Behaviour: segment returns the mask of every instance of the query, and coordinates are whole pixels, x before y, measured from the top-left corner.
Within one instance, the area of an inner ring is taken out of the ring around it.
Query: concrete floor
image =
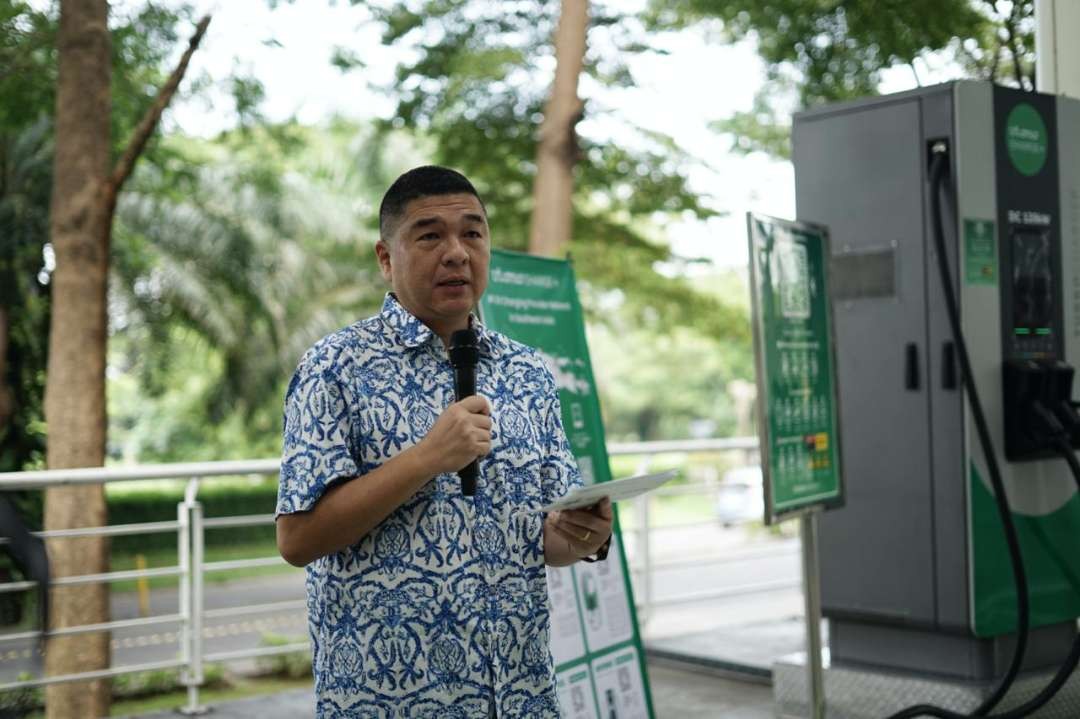
[[[737,680],[709,670],[697,669],[685,664],[665,660],[649,659],[648,669],[657,719],[774,719],[771,687],[767,684]],[[217,719],[294,719],[313,715],[313,698],[310,690],[302,689],[218,704],[212,707],[212,718]],[[165,711],[131,717],[127,719],[177,719],[176,711]]]
[[[730,678],[712,671],[689,668],[685,664],[651,659],[647,663],[654,704],[657,719],[770,719],[774,718],[772,690],[768,684]]]

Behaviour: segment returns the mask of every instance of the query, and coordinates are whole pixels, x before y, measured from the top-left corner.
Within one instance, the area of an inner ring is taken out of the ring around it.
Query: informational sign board
[[[748,226],[754,342],[758,396],[758,419],[765,497],[765,520],[767,524],[810,508],[843,505],[831,308],[828,296],[829,249],[827,232],[821,227],[747,213]]]
[[[628,570],[622,550],[617,513],[614,534],[607,561],[547,569],[552,618],[551,647],[556,665],[558,696],[563,715],[569,719],[651,719],[654,715]],[[571,262],[496,250],[492,252],[488,288],[479,305],[485,326],[537,349],[546,360],[558,384],[564,426],[586,485],[611,480],[599,403],[586,341],[583,318]]]

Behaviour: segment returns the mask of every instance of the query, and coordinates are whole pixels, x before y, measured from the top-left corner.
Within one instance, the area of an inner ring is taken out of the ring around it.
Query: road
[[[649,540],[653,564],[650,592],[657,604],[651,613],[641,613],[643,635],[648,642],[659,641],[670,647],[672,638],[689,637],[713,629],[723,630],[752,625],[766,625],[797,619],[802,610],[798,540],[774,538],[737,529],[725,530],[713,525],[684,528],[654,530]],[[205,620],[203,630],[204,653],[211,654],[257,647],[268,632],[295,638],[307,637],[306,614],[303,608],[242,614]],[[304,572],[297,570],[281,574],[206,584],[204,601],[207,611],[304,599]],[[112,636],[113,667],[118,667],[179,658],[179,623],[115,629]],[[33,642],[0,642],[0,682],[14,681],[23,671],[36,675],[42,670]],[[150,615],[165,615],[178,613],[178,593],[175,588],[151,591]],[[114,593],[111,606],[113,620],[139,617],[136,593]],[[628,532],[624,540],[631,564],[640,563],[639,539]],[[693,594],[728,593],[724,597],[687,601],[671,601]],[[639,603],[647,590],[639,575],[633,578]],[[726,647],[734,657],[739,654],[740,647]],[[248,659],[240,671],[253,665]],[[714,650],[723,653],[725,646]]]
[[[262,612],[205,620],[203,630],[204,652],[208,654],[256,647],[266,633],[302,638],[307,637],[306,612],[301,608],[288,611]],[[302,569],[287,573],[206,584],[204,599],[205,609],[210,610],[304,599],[304,581]],[[114,667],[177,659],[180,654],[180,625],[176,621],[149,626],[123,628],[112,631],[111,645]],[[14,681],[21,672],[39,673],[40,660],[35,667],[36,644],[28,641],[0,643],[0,682]],[[150,616],[178,614],[178,589],[154,589],[150,598]],[[111,599],[112,620],[131,619],[139,616],[137,594],[133,592],[114,593]]]

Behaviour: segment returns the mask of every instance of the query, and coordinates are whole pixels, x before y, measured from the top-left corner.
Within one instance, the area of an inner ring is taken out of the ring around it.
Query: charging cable
[[[935,143],[931,149],[931,219],[938,267],[951,331],[959,360],[962,381],[972,413],[981,448],[985,457],[999,517],[1003,525],[1017,596],[1017,640],[1009,667],[994,691],[971,714],[962,714],[932,705],[914,705],[891,715],[888,719],[910,719],[921,716],[930,716],[942,719],[966,719],[970,717],[986,717],[1008,692],[1019,673],[1028,640],[1030,616],[1028,585],[1018,538],[980,398],[976,388],[967,347],[962,331],[957,300],[949,268],[944,235],[940,196],[944,187],[949,165],[948,146],[944,141]],[[999,719],[1017,719],[1026,715],[1011,712],[995,716]]]

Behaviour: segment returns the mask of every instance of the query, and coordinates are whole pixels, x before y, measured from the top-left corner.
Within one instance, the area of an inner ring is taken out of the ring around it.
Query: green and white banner
[[[654,714],[627,566],[621,547],[621,535],[616,512],[614,536],[607,561],[577,564],[566,568],[548,568],[548,583],[552,614],[551,648],[556,664],[558,695],[563,715],[569,719],[651,719]],[[584,323],[571,262],[496,250],[492,252],[489,285],[479,307],[486,326],[537,349],[549,364],[559,388],[565,429],[586,484],[611,480],[599,403],[584,330]]]

